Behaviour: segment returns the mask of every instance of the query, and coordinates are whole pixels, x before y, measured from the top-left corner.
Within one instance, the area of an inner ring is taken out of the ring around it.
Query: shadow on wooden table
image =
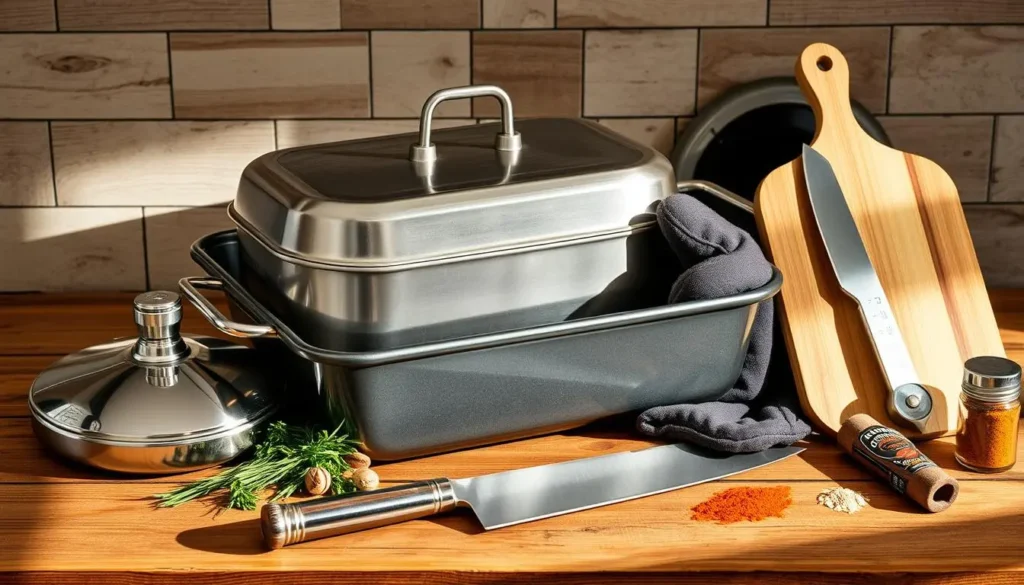
[[[176,541],[183,546],[199,551],[231,555],[256,555],[270,552],[263,546],[259,517],[254,519],[210,526],[202,528],[186,530],[178,534]],[[473,514],[469,509],[460,509],[451,513],[433,518],[428,521],[437,525],[469,535],[485,532]]]
[[[915,573],[892,573],[885,576],[873,575],[865,579],[867,583],[951,583],[960,581],[946,576],[950,573],[994,572],[1008,569],[1019,570],[1024,554],[1024,513],[911,527],[894,525],[891,531],[880,533],[874,530],[856,535],[843,534],[840,527],[827,542],[795,542],[782,538],[777,545],[757,548],[729,547],[719,555],[701,559],[701,565],[746,566],[760,561],[776,567],[772,571],[788,572],[795,571],[827,571],[831,573],[872,573],[887,570],[884,561],[879,565],[880,551],[888,551],[897,565],[905,565],[906,555],[920,558],[920,566],[914,569]],[[655,571],[680,571],[680,563],[670,558],[653,559],[631,570]],[[977,583],[1021,583],[1020,572],[1013,577],[975,577]],[[803,584],[820,582],[809,576],[800,580]],[[656,551],[656,555],[663,556],[666,551]],[[947,553],[937,553],[936,548]]]
[[[222,554],[237,555],[254,555],[269,552],[263,545],[262,541],[259,518],[254,518],[249,520],[215,525],[207,527],[187,530],[180,533],[176,539],[179,544],[188,548],[200,551]]]

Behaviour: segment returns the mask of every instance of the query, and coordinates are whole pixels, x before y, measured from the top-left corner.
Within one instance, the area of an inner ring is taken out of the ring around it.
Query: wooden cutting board
[[[947,173],[929,159],[892,149],[872,139],[856,123],[849,100],[849,67],[843,55],[832,46],[818,43],[805,48],[796,64],[796,76],[815,113],[817,133],[811,145],[829,160],[835,172],[868,253],[886,293],[921,381],[933,395],[933,410],[924,432],[896,426],[910,437],[934,437],[956,432],[959,389],[964,360],[976,355],[1005,355],[955,185]],[[806,191],[801,161],[797,159],[773,171],[759,186],[755,199],[755,214],[763,245],[784,276],[781,298],[783,330],[803,410],[820,430],[834,435],[843,421],[855,413],[866,413],[891,425],[886,412],[887,387],[856,302],[841,291],[814,219]]]

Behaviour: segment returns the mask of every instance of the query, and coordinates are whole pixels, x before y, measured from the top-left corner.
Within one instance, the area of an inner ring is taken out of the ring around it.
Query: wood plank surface
[[[51,31],[56,29],[56,20],[53,0],[4,0],[0,5],[0,31],[7,32]]]
[[[1006,23],[1024,23],[1024,3],[1017,0],[899,0],[772,0],[769,24],[775,25],[834,24],[987,23],[999,22]]]
[[[963,361],[976,355],[1001,355],[1004,351],[956,188],[948,174],[930,160],[884,146],[867,135],[856,122],[849,100],[849,66],[843,54],[833,46],[818,42],[805,48],[797,63],[796,74],[804,94],[814,109],[818,130],[811,146],[829,161],[890,307],[863,307],[881,319],[891,319],[897,326],[918,379],[932,395],[932,409],[922,429],[901,427],[910,437],[945,435],[956,432]],[[773,171],[760,185],[754,201],[758,227],[771,258],[787,277],[780,294],[783,330],[804,413],[822,432],[835,433],[843,421],[853,413],[867,413],[887,423],[890,390],[862,318],[860,306],[841,289],[817,226],[805,184],[803,166],[799,158]]]
[[[824,27],[819,28],[747,28],[702,30],[700,35],[698,109],[703,108],[724,92],[739,84],[776,76],[791,77],[795,60],[804,47],[813,42],[826,42],[840,49],[856,67],[856,71],[851,71],[851,96],[871,112],[885,112],[890,32],[889,27]]]
[[[560,0],[557,5],[557,27],[583,27],[592,28],[615,27],[621,28],[666,27],[740,26],[761,25],[765,23],[767,4],[766,0]]]
[[[695,571],[808,570],[896,572],[985,571],[1024,570],[1024,511],[1010,490],[1022,487],[1020,482],[964,482],[955,506],[943,514],[926,514],[878,481],[847,481],[842,484],[863,493],[872,505],[855,515],[839,514],[815,503],[816,495],[833,481],[791,481],[793,502],[783,518],[731,525],[692,522],[689,509],[724,488],[722,484],[712,483],[568,515],[484,532],[469,511],[305,543],[274,552],[263,551],[255,513],[231,510],[215,515],[203,504],[153,510],[148,499],[153,486],[136,484],[6,484],[0,490],[0,530],[7,544],[0,549],[0,570],[89,571],[115,568],[121,571],[297,570],[315,568],[337,571],[508,571],[542,573],[550,571]],[[914,554],[896,554],[882,543],[918,543]],[[780,483],[745,480],[743,486],[774,486]]]
[[[116,337],[134,336],[136,331],[132,316],[132,300],[138,293],[66,293],[62,294],[12,294],[0,295],[0,356],[30,355],[62,356],[92,345],[106,342]],[[225,337],[209,324],[189,302],[183,302],[184,312],[182,330],[187,332]],[[223,310],[227,311],[227,303],[222,293],[206,292],[209,298]]]
[[[268,33],[171,33],[170,43],[174,80],[174,108],[176,116],[194,118],[270,118],[369,117],[369,53],[367,33],[345,32]]]
[[[371,34],[373,103],[373,115],[379,117],[412,118],[419,119],[425,102],[436,90],[470,85],[470,33],[466,31],[376,31]],[[471,100],[455,100],[442,103],[434,110],[437,117],[469,117],[471,108]]]
[[[926,26],[900,26],[894,28],[891,60],[889,106],[889,113],[1001,113],[1024,112],[1024,92],[1019,90],[1024,82],[1024,26],[964,26],[956,27]],[[1024,3],[1016,0],[1017,7],[1024,12]],[[971,3],[960,3],[966,8]]]
[[[187,576],[189,583],[434,583],[747,583],[874,583],[882,579],[904,583],[1020,583],[1024,564],[1024,452],[1013,470],[993,477],[966,472],[954,464],[950,437],[921,444],[924,451],[961,481],[960,498],[948,512],[927,515],[855,465],[825,437],[812,438],[799,456],[715,483],[488,532],[483,531],[469,511],[307,543],[268,553],[261,547],[256,512],[219,512],[198,501],[175,509],[153,509],[151,494],[212,472],[142,479],[110,475],[65,463],[44,452],[32,436],[24,395],[35,374],[61,354],[131,331],[130,293],[102,294],[0,295],[0,527],[0,581],[23,583],[75,582],[103,584],[176,583]],[[440,476],[463,477],[647,447],[652,442],[634,435],[624,419],[545,437],[376,466],[385,484]],[[784,518],[729,526],[692,522],[688,509],[722,489],[737,486],[792,486],[794,499]],[[992,299],[1009,356],[1024,362],[1024,291],[993,291]],[[855,516],[836,513],[814,503],[819,490],[837,485],[861,491],[871,504]],[[186,305],[187,330],[209,329],[195,312]],[[909,543],[915,554],[894,554],[891,546],[879,543]]]
[[[965,213],[976,248],[979,252],[979,260],[983,274],[987,284],[994,287],[1024,287],[1024,240],[1021,236],[1024,225],[1024,202],[1015,204],[981,205],[965,207]]]
[[[96,290],[138,290],[146,287],[143,242],[142,207],[99,207],[81,208],[59,207],[26,207],[22,208],[0,208],[0,248],[3,252],[3,267],[0,271],[0,290],[18,291],[63,290],[81,288]],[[0,335],[7,325],[0,323]]]
[[[374,468],[379,474],[383,483],[402,483],[443,477],[460,478],[550,464],[650,447],[660,443],[633,434],[627,420],[610,428],[592,427],[569,432],[429,457],[390,463],[375,463]],[[70,466],[45,451],[35,439],[27,413],[24,386],[21,390],[17,401],[9,400],[8,410],[17,413],[15,417],[0,419],[0,441],[4,446],[5,459],[0,463],[0,483],[126,483],[179,484],[213,474],[212,469],[171,477],[137,477],[103,473],[80,466]],[[726,482],[754,480],[765,481],[870,481],[873,476],[864,468],[854,465],[834,442],[824,437],[816,437],[800,445],[809,448],[800,455],[747,473],[740,479],[728,478]],[[938,440],[918,443],[922,450],[957,479],[984,481],[1024,480],[1024,440],[1018,443],[1018,461],[1014,468],[998,475],[979,474],[959,468],[954,459],[954,439],[947,437]]]
[[[55,0],[61,30],[77,30],[81,31],[98,30],[108,31],[155,30],[159,31],[176,30],[247,30],[267,29],[269,20],[268,0]]]
[[[93,118],[171,118],[171,94],[166,35],[153,33],[115,34],[66,34],[25,34],[0,36],[0,69],[3,73],[3,80],[0,84],[0,118],[86,119]]]
[[[962,202],[983,202],[988,199],[989,171],[992,154],[992,141],[993,119],[989,116],[884,116],[879,118],[894,147],[906,152],[920,155],[935,162],[949,174],[957,188]]]
[[[696,30],[617,30],[613,31],[589,31],[586,36],[584,94],[584,112],[586,116],[609,116],[638,115],[655,116],[689,114],[693,113],[696,78],[695,66],[698,40]]]
[[[271,27],[276,30],[332,30],[340,28],[341,8],[338,0],[271,0],[270,4],[271,16]]]
[[[495,84],[506,90],[511,97],[516,117],[579,117],[583,84],[581,68],[583,57],[583,35],[581,31],[532,31],[483,31],[472,34],[472,83],[477,84]],[[500,109],[495,98],[473,98],[472,113],[477,118],[498,117]]]
[[[0,122],[0,206],[53,206],[55,201],[48,129],[46,122]]]
[[[242,171],[250,161],[275,148],[274,124],[270,121],[221,122],[162,121],[120,122],[53,122],[52,127],[54,165],[58,203],[63,206],[135,206],[174,205],[189,206],[223,204],[234,199]],[[122,164],[114,165],[106,163],[113,158]]]
[[[555,0],[483,0],[482,5],[483,12],[482,21],[484,28],[512,29],[523,28],[553,28],[555,20]]]
[[[996,120],[994,141],[993,146],[990,196],[992,201],[1005,202],[1024,202],[1024,116],[998,116]]]
[[[179,279],[190,276],[205,276],[205,271],[191,258],[190,249],[195,241],[212,233],[235,228],[235,224],[230,219],[224,206],[209,207],[148,207],[143,210],[146,229],[146,249],[150,288],[177,291]],[[196,321],[191,320],[185,325],[190,328]]]
[[[354,29],[385,29],[478,28],[480,23],[480,12],[481,4],[479,0],[341,0],[341,28]]]

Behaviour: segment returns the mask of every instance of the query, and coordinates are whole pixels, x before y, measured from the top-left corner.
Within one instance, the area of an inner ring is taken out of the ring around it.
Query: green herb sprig
[[[346,493],[355,489],[351,480],[342,476],[350,467],[343,457],[354,452],[358,443],[344,435],[339,435],[340,426],[332,432],[291,425],[278,421],[269,426],[262,441],[257,445],[252,459],[215,475],[155,496],[158,507],[173,507],[226,490],[225,507],[255,511],[262,492],[273,489],[269,502],[288,497],[303,486],[305,473],[311,467],[323,467],[331,476],[332,493]]]

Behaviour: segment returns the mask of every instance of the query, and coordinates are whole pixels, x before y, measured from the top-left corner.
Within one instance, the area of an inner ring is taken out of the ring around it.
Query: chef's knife
[[[932,409],[932,399],[926,388],[920,384],[914,365],[877,274],[870,260],[841,188],[828,160],[810,146],[803,145],[802,161],[807,189],[814,216],[839,284],[843,291],[857,302],[888,386],[887,410],[894,422],[923,431]]]
[[[763,466],[801,452],[803,448],[779,447],[756,453],[728,455],[711,452],[690,445],[672,444],[636,451],[613,454],[463,479],[434,479],[371,492],[341,495],[291,504],[266,504],[261,511],[261,525],[264,541],[270,549],[314,539],[343,534],[446,512],[460,506],[470,507],[486,530],[493,529],[587,509],[669,491],[721,478]]]

